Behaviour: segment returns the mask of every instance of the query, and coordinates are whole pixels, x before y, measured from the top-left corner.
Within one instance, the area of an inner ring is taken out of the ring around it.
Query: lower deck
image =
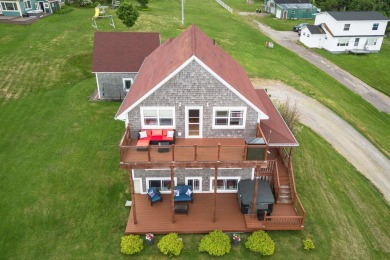
[[[242,214],[238,202],[237,193],[217,193],[216,198],[215,223],[214,220],[214,193],[200,193],[194,195],[194,202],[189,204],[188,214],[173,214],[173,207],[171,195],[163,195],[163,201],[154,203],[152,207],[147,195],[135,194],[133,202],[136,204],[136,216],[137,224],[134,224],[133,207],[131,208],[125,232],[127,234],[142,234],[151,232],[158,234],[164,234],[172,232],[183,233],[207,233],[214,230],[219,229],[225,232],[252,232],[256,230],[301,230],[303,227],[301,220],[292,204],[274,204],[272,215],[264,221],[259,221],[256,216]]]

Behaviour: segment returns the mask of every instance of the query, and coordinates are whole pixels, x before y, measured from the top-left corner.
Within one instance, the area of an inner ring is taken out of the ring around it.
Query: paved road
[[[390,203],[390,161],[374,146],[364,137],[345,121],[329,109],[317,101],[286,85],[278,81],[266,80],[251,80],[255,88],[267,88],[269,93],[273,99],[279,100],[283,102],[289,98],[290,102],[295,102],[298,106],[301,115],[300,122],[301,122],[312,129],[326,140],[359,171],[373,183],[382,193],[387,201]]]
[[[297,53],[298,55],[322,70],[329,75],[354,92],[361,96],[380,111],[390,113],[390,98],[382,93],[374,89],[368,85],[323,57],[295,43],[298,39],[297,33],[285,31],[277,31],[257,21],[253,21],[257,25],[260,31],[272,39],[279,44]]]

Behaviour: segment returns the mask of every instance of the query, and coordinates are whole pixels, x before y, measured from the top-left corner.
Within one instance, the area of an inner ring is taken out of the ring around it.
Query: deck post
[[[171,196],[172,212],[172,223],[175,223],[175,219],[174,204],[174,167],[172,166],[170,167],[171,175]]]
[[[172,149],[172,160],[174,163],[175,159],[175,154],[174,150],[175,146],[174,144],[171,145]]]
[[[132,170],[131,166],[129,166],[128,171],[129,178],[130,184],[130,191],[132,199],[132,206],[133,216],[134,224],[137,224],[136,211],[136,204],[135,197],[134,186],[134,182],[132,174]]]
[[[258,187],[258,170],[259,172],[258,166],[256,166],[255,171],[254,177],[255,177],[254,189],[253,196],[252,206],[251,213],[251,217],[254,218],[255,218],[256,214],[257,193]]]
[[[151,162],[150,149],[150,147],[152,146],[148,145],[148,162]]]
[[[221,145],[222,144],[218,143],[218,150],[217,161],[220,161],[220,155]]]
[[[214,206],[213,208],[214,212],[213,219],[214,224],[216,221],[216,203],[217,187],[217,182],[218,172],[218,168],[219,167],[215,166],[214,177]]]
[[[246,143],[245,141],[244,152],[243,161],[246,161],[247,155],[247,150],[248,148]]]

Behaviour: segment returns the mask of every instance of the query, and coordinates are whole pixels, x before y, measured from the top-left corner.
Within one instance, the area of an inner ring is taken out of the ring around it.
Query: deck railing
[[[304,217],[300,216],[264,216],[263,226],[269,228],[276,227],[274,228],[289,227],[303,227],[304,223]]]
[[[126,133],[121,141],[120,150],[121,162],[135,162],[133,163],[142,162],[165,162],[169,161],[186,162],[184,161],[193,162],[209,162],[213,161],[220,162],[239,162],[246,161],[246,157],[247,145],[220,145],[222,144],[214,145],[167,145],[161,146],[155,145],[151,145],[143,147],[139,147],[131,145],[128,145],[131,139]],[[265,164],[261,169],[261,173],[273,173],[276,163],[274,162],[269,164]],[[250,148],[264,148],[264,145],[251,145]]]

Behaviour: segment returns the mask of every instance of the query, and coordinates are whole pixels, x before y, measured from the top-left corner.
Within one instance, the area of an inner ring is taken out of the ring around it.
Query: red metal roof
[[[159,33],[151,32],[95,32],[94,37],[94,46],[93,57],[92,72],[138,72],[145,58],[160,45],[160,40]]]
[[[261,100],[265,107],[265,111],[269,117],[269,120],[260,120],[260,126],[267,140],[269,139],[269,146],[298,146],[299,144],[281,116],[278,111],[273,104],[268,95],[263,88],[255,91],[257,95]],[[272,131],[270,135],[270,130]]]
[[[227,83],[242,96],[263,112],[264,106],[258,97],[245,71],[241,66],[210,38],[194,25],[193,25],[173,40],[169,39],[146,58],[133,85],[118,111],[116,117],[120,115],[134,104],[186,62],[193,56],[197,58]]]

